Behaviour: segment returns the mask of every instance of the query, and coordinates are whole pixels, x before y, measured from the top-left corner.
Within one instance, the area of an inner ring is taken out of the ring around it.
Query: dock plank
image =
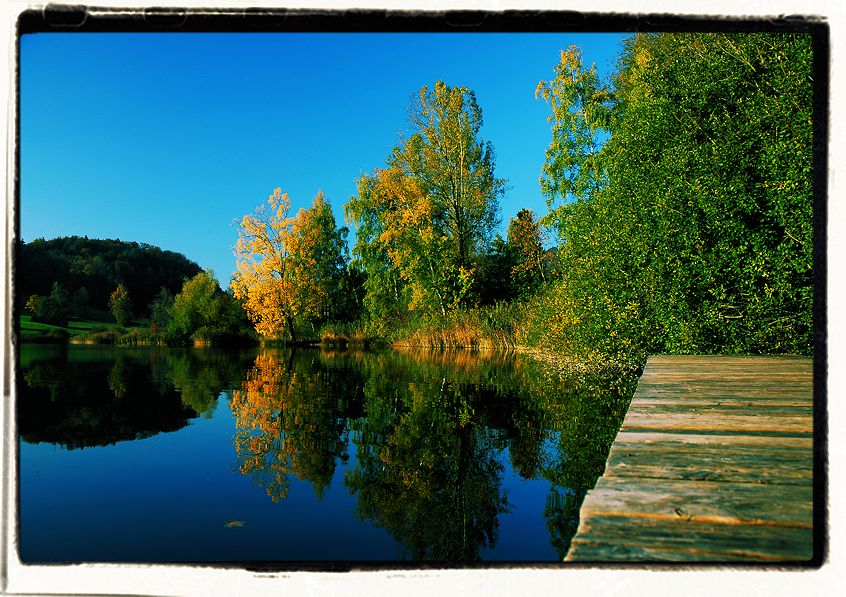
[[[687,434],[667,432],[657,432],[621,430],[616,437],[616,442],[634,444],[632,443],[653,444],[674,444],[691,445],[716,444],[730,446],[771,446],[773,442],[773,437],[765,435],[733,434],[729,435],[701,434]],[[778,437],[778,444],[787,448],[803,448],[811,451],[813,447],[813,440],[809,435],[804,434],[796,436],[782,435]],[[675,445],[668,445],[667,449],[671,450],[675,449]]]
[[[611,516],[586,518],[584,525],[586,537],[573,539],[570,561],[605,561],[658,560],[682,562],[709,561],[730,563],[740,561],[766,562],[807,561],[813,556],[812,529],[792,526],[719,524],[678,521],[669,524],[663,520],[657,520]],[[602,537],[598,541],[591,537]]]
[[[636,408],[628,413],[625,420],[625,429],[629,430],[708,431],[729,431],[741,433],[755,432],[760,433],[811,433],[813,429],[812,417],[804,414],[759,416],[748,414],[700,412],[675,412],[667,414],[658,414],[642,411]]]
[[[714,444],[708,446],[696,445],[676,445],[669,454],[665,445],[659,444],[648,445],[620,443],[613,446],[609,456],[606,475],[632,477],[644,479],[683,479],[757,483],[812,484],[812,452],[804,449],[784,448],[774,452],[772,446],[745,446]]]
[[[782,487],[774,496],[763,492],[754,483],[700,481],[665,479],[654,479],[640,487],[638,492],[632,492],[630,480],[624,477],[603,477],[591,493],[592,499],[582,507],[581,515],[589,518],[597,516],[623,516],[675,522],[678,518],[684,520],[720,522],[726,524],[770,524],[811,528],[813,511],[812,498],[813,491],[811,485],[789,485]]]
[[[657,356],[649,358],[621,428],[609,453],[605,473],[587,495],[581,509],[579,526],[566,559],[570,561],[709,562],[775,562],[806,561],[813,557],[813,360],[805,357]]]

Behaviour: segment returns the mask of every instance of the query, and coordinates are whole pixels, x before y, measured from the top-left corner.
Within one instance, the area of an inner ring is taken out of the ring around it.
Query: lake
[[[20,349],[17,388],[17,420],[19,436],[19,555],[25,563],[86,562],[352,562],[442,561],[559,562],[567,554],[585,492],[596,483],[637,381],[618,374],[560,374],[528,355],[463,351],[450,353],[416,351],[336,352],[317,349],[227,351],[216,349],[123,348],[24,344]]]

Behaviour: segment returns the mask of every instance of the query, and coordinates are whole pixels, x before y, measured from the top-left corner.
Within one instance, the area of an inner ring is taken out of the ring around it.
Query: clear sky
[[[290,195],[294,208],[308,207],[319,188],[329,196],[339,225],[343,224],[343,206],[355,191],[355,178],[382,165],[408,125],[407,102],[421,87],[439,81],[473,88],[484,117],[481,137],[495,145],[497,176],[508,180],[508,190],[501,204],[502,232],[519,209],[527,206],[541,216],[547,209],[537,183],[550,137],[547,106],[533,97],[537,82],[551,77],[560,51],[573,43],[583,48],[585,63],[595,62],[602,75],[613,71],[623,36],[610,34],[105,34],[69,34],[41,33],[21,37],[21,236],[24,241],[73,235],[143,242],[183,253],[204,268],[212,268],[224,288],[235,268],[232,248],[238,236],[235,221],[256,208],[279,186]]]

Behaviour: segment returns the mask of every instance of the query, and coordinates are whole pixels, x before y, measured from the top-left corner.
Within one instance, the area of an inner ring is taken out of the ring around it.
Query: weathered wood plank
[[[770,524],[811,528],[813,511],[813,487],[809,485],[784,485],[764,491],[757,484],[742,482],[725,482],[655,479],[640,485],[635,492],[630,479],[618,477],[603,477],[591,491],[581,510],[581,517],[606,516],[624,516],[676,522],[676,519],[703,521],[724,524]]]
[[[763,355],[751,356],[703,355],[655,355],[649,358],[650,369],[655,370],[666,368],[674,368],[718,366],[722,368],[729,368],[740,366],[750,369],[799,369],[813,371],[813,359],[809,357],[795,356],[767,356]]]
[[[759,375],[757,381],[754,375],[744,376],[729,376],[717,374],[694,375],[665,376],[658,382],[655,377],[644,378],[644,388],[653,387],[693,387],[700,386],[707,390],[719,388],[729,389],[752,388],[757,387],[763,391],[772,390],[778,391],[783,389],[785,383],[802,388],[803,390],[812,389],[813,385],[806,380],[801,379],[800,375],[794,375],[778,377],[767,374],[767,379],[760,379]]]
[[[787,396],[795,398],[808,398],[808,393],[813,391],[812,384],[756,383],[720,383],[713,381],[708,383],[687,381],[681,383],[651,384],[639,385],[636,396],[659,395],[663,396],[680,395],[729,395],[741,397],[776,398]]]
[[[640,412],[636,408],[627,414],[622,428],[626,430],[639,430],[698,431],[728,431],[740,433],[758,432],[763,433],[811,433],[813,429],[813,417],[802,415],[788,415],[761,417],[738,414],[686,413],[656,414]]]
[[[651,479],[681,479],[762,483],[807,484],[812,482],[812,453],[806,450],[769,447],[711,446],[675,446],[673,451],[667,451],[664,446],[656,445],[619,446],[615,444],[610,451],[605,475]],[[639,490],[639,485],[633,485],[633,491]]]
[[[662,448],[671,451],[676,448],[675,444],[689,444],[693,445],[712,444],[731,446],[772,446],[774,442],[781,446],[788,448],[801,448],[809,450],[813,450],[813,441],[809,434],[804,434],[797,436],[780,435],[776,438],[768,435],[754,435],[736,434],[726,435],[678,433],[660,431],[635,431],[621,430],[616,437],[616,442],[633,444],[638,443],[650,444],[652,443],[667,444]]]
[[[813,555],[813,359],[801,357],[776,357],[660,356],[650,357],[608,459],[605,474],[583,500],[579,527],[566,559],[573,561],[775,562],[808,561]]]
[[[723,396],[708,397],[702,396],[675,396],[666,398],[656,397],[638,397],[637,407],[642,408],[652,406],[658,406],[665,408],[672,406],[676,407],[703,408],[718,406],[729,408],[754,409],[783,408],[801,408],[803,413],[813,413],[813,401],[797,401],[796,399],[743,397]]]
[[[580,536],[574,539],[568,560],[596,559],[606,561],[630,559],[631,547],[636,546],[647,552],[664,552],[668,556],[660,559],[675,561],[699,561],[708,554],[711,561],[737,562],[748,561],[807,561],[813,556],[812,529],[802,527],[752,524],[717,524],[706,522],[687,521],[681,518],[672,522],[633,517],[613,516],[585,517],[580,525]],[[586,548],[590,545],[594,546],[592,550]]]
[[[813,371],[813,363],[808,361],[760,361],[756,359],[745,361],[729,361],[722,359],[713,359],[715,360],[698,361],[687,363],[663,363],[656,361],[651,362],[649,373],[655,374],[666,373],[674,374],[689,373],[698,374],[711,372],[728,373],[790,373],[796,372],[809,373]]]
[[[705,415],[719,417],[727,415],[740,415],[759,418],[764,417],[776,418],[784,416],[797,417],[806,417],[814,415],[812,406],[801,406],[789,403],[781,404],[771,404],[756,402],[743,401],[739,404],[735,403],[713,402],[709,403],[702,400],[694,402],[686,401],[647,401],[639,400],[631,406],[628,412],[645,415],[686,414]],[[739,411],[738,406],[746,406]]]

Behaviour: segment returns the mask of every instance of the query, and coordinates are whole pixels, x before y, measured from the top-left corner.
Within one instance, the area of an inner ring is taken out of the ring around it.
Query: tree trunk
[[[292,317],[290,315],[286,315],[285,317],[292,343],[296,343],[297,341],[296,334]]]

